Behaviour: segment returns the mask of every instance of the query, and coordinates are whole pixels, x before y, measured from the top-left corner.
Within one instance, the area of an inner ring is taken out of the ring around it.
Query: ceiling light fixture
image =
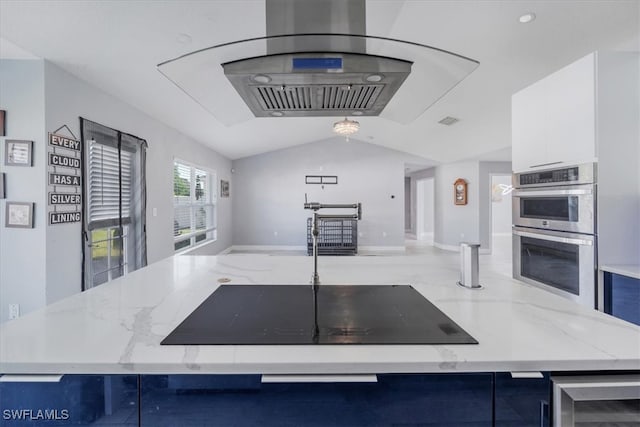
[[[530,12],[524,14],[519,17],[519,22],[524,24],[525,23],[529,23],[535,20],[536,19],[536,15],[534,13]]]
[[[350,120],[345,117],[345,119],[334,123],[333,128],[334,132],[340,135],[345,137],[348,142],[349,136],[357,132],[360,127],[359,122]]]
[[[269,83],[272,79],[268,76],[263,74],[257,74],[252,77],[255,82],[265,84]]]

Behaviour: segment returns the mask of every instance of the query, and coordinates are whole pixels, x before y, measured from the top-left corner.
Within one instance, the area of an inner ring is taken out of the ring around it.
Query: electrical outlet
[[[361,237],[363,237],[363,232],[358,232],[358,236]]]
[[[158,212],[156,207],[155,207],[153,208],[152,209],[152,215],[153,217],[157,217]]]
[[[276,237],[278,236],[278,231],[274,231],[273,233],[275,238]]]
[[[382,237],[385,238],[387,237],[387,234],[384,230],[382,233]]]
[[[9,318],[10,320],[18,318],[20,314],[20,311],[19,304],[10,304],[9,307]]]

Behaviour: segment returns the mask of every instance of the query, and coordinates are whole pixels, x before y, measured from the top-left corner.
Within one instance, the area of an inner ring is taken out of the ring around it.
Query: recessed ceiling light
[[[274,111],[270,113],[271,116],[276,117],[280,117],[284,116],[284,113],[279,111]]]
[[[354,111],[353,110],[352,115],[357,116],[362,116],[363,114],[363,112],[361,111]]]
[[[534,13],[530,12],[524,14],[519,17],[519,22],[522,23],[529,23],[535,20],[536,19],[536,15]]]
[[[271,80],[271,78],[269,76],[261,74],[259,74],[252,77],[255,82],[265,84],[270,82]]]
[[[382,79],[383,81],[384,76],[380,74],[369,74],[365,79],[369,82],[380,82]]]
[[[181,44],[186,44],[191,43],[192,39],[193,38],[189,35],[185,33],[181,33],[176,37],[176,41]]]

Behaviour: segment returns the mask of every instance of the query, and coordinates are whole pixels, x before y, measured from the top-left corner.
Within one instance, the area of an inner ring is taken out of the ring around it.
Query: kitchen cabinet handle
[[[348,375],[327,375],[320,374],[316,375],[262,375],[261,382],[264,383],[377,383],[377,375],[373,374],[369,375],[362,375],[358,374]]]
[[[536,233],[526,232],[514,230],[512,234],[524,237],[528,237],[537,239],[570,244],[574,244],[586,246],[592,246],[594,241],[583,239],[569,238],[549,235],[540,233]]]
[[[510,372],[512,379],[540,379],[544,377],[542,373],[543,372],[535,371],[528,371],[524,372]]]
[[[18,383],[59,383],[64,375],[59,375],[55,374],[51,375],[21,375],[8,374],[0,376],[0,383],[7,383],[11,382]]]
[[[564,163],[563,161],[556,161],[558,162],[553,162],[540,164],[528,166],[531,168],[536,168],[541,167],[554,165]]]

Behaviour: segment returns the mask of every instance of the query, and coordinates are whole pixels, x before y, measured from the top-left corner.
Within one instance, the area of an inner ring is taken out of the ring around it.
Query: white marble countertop
[[[321,257],[318,263],[322,284],[410,284],[480,342],[476,345],[405,345],[239,346],[161,346],[160,342],[217,287],[219,278],[229,278],[233,284],[305,284],[310,279],[312,259],[301,256],[230,255],[214,257],[178,256],[164,260],[117,280],[66,299],[23,317],[0,325],[0,374],[91,373],[211,373],[322,374],[412,372],[436,372],[640,369],[640,327],[581,306],[540,289],[515,281],[504,271],[481,264],[480,279],[484,290],[468,290],[456,285],[459,257],[456,253],[437,257],[417,256]]]
[[[637,279],[640,279],[640,264],[619,264],[614,265],[603,265],[598,268],[603,271],[617,274]]]

